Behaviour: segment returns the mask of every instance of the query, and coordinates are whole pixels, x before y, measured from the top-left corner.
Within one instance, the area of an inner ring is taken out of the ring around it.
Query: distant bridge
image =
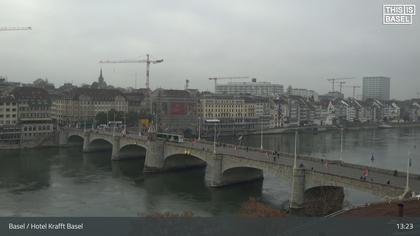
[[[372,167],[368,167],[369,175],[365,181],[360,178],[366,166],[347,163],[339,161],[329,161],[307,156],[298,156],[298,167],[293,168],[294,159],[292,155],[285,153],[273,156],[272,151],[252,148],[237,147],[233,145],[225,144],[218,146],[215,154],[213,150],[213,143],[207,141],[175,143],[157,139],[152,136],[147,137],[134,135],[115,135],[111,133],[95,131],[86,131],[75,129],[65,129],[60,131],[59,140],[60,145],[66,146],[70,139],[77,137],[83,140],[83,152],[90,152],[103,150],[105,142],[112,147],[112,160],[119,160],[123,158],[123,150],[129,146],[137,146],[144,149],[145,157],[144,172],[161,172],[169,170],[198,166],[206,166],[205,175],[205,184],[210,187],[220,187],[263,178],[263,172],[270,172],[275,175],[290,181],[292,185],[291,204],[291,209],[299,209],[303,208],[305,191],[316,187],[327,186],[347,187],[371,193],[386,198],[392,198],[410,195],[414,192],[420,192],[420,175],[409,175],[410,188],[406,190],[406,174],[400,172],[394,177],[394,171]]]

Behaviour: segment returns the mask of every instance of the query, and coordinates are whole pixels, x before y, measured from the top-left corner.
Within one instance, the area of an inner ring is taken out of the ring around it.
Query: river
[[[110,161],[111,152],[82,153],[81,148],[56,148],[24,150],[0,151],[0,216],[145,216],[159,212],[169,212],[178,213],[190,210],[196,216],[216,216],[237,214],[242,204],[250,197],[254,197],[274,207],[281,207],[290,196],[290,183],[266,172],[264,181],[250,183],[217,189],[209,189],[204,184],[204,170],[200,169],[149,175],[144,176],[141,171],[143,167],[144,158],[114,162]],[[420,146],[420,128],[401,129],[350,131],[344,133],[343,160],[359,164],[369,165],[372,152],[375,158],[373,166],[404,171],[406,167],[408,150],[411,150],[413,160],[412,171],[420,173],[420,161],[418,149],[414,150],[414,145]],[[309,154],[327,159],[338,159],[340,151],[340,132],[330,132],[315,134],[299,134],[299,153]],[[263,136],[264,148],[285,151],[293,151],[294,139],[293,134]],[[347,205],[357,205],[380,200],[377,196],[345,188],[346,200]],[[242,142],[247,145],[260,147],[260,135],[243,137]],[[235,143],[237,138],[224,138],[224,141]]]

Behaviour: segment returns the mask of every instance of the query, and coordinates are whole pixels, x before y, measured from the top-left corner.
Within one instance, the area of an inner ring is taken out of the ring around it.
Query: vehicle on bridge
[[[162,133],[157,133],[157,138],[166,140],[172,142],[182,143],[184,140],[183,135],[176,134]]]

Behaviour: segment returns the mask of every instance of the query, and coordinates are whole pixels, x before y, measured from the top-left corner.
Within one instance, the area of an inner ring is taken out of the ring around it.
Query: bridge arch
[[[222,183],[225,185],[235,184],[238,183],[254,181],[263,179],[263,170],[258,168],[246,166],[236,166],[238,167],[234,167],[223,170],[222,175]]]
[[[113,145],[112,141],[106,138],[98,137],[99,138],[94,138],[88,141],[90,142],[84,146],[84,150],[85,152],[104,151],[108,151],[112,150],[113,146]]]
[[[198,155],[192,155],[184,153],[172,153],[172,154],[165,156],[163,169],[168,170],[182,169],[203,167],[207,166],[207,164],[206,160]]]
[[[84,137],[78,134],[72,134],[67,137],[66,142],[69,145],[83,145],[84,139]]]
[[[304,194],[303,203],[305,211],[305,215],[312,216],[322,216],[327,215],[342,209],[344,201],[345,195],[344,191],[344,187],[340,186],[326,185],[316,186],[305,189]]]
[[[119,148],[119,157],[123,159],[142,158],[144,158],[146,155],[147,150],[146,146],[140,144],[136,144],[135,143],[131,144],[125,144]]]

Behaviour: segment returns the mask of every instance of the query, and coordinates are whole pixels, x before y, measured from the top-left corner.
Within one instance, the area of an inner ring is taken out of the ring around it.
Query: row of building
[[[269,97],[274,97],[284,95],[291,95],[305,97],[313,97],[316,102],[318,99],[318,95],[315,91],[307,89],[289,87],[285,93],[283,85],[274,83],[266,82],[259,82],[254,78],[249,82],[230,82],[223,84],[215,84],[215,93],[218,94],[239,95],[248,94],[256,96]],[[362,100],[372,99],[376,99],[381,101],[385,101],[390,100],[390,78],[383,76],[370,76],[368,77],[363,77],[363,81]],[[359,87],[358,85],[353,87]]]
[[[288,88],[285,94],[282,87],[254,81],[247,83],[233,83],[237,88],[216,87],[216,93],[202,92],[195,89],[176,90],[168,89],[157,89],[153,91],[142,89],[134,90],[114,89],[106,84],[101,73],[97,82],[90,86],[76,87],[68,83],[56,90],[48,81],[38,79],[31,85],[22,86],[16,83],[0,83],[0,140],[15,142],[39,139],[39,136],[48,136],[60,127],[92,127],[97,125],[96,117],[100,113],[107,113],[112,110],[126,114],[131,113],[140,118],[148,117],[160,132],[171,132],[195,135],[199,132],[204,135],[210,135],[213,131],[213,124],[209,124],[205,120],[214,119],[219,119],[218,129],[221,134],[239,134],[260,129],[293,126],[312,125],[356,125],[363,123],[414,121],[419,121],[420,113],[420,101],[415,99],[404,101],[393,101],[368,98],[361,101],[354,98],[344,99],[341,93],[335,92],[320,96],[312,90]],[[111,116],[106,120],[112,120]],[[139,126],[144,123],[138,122]]]

